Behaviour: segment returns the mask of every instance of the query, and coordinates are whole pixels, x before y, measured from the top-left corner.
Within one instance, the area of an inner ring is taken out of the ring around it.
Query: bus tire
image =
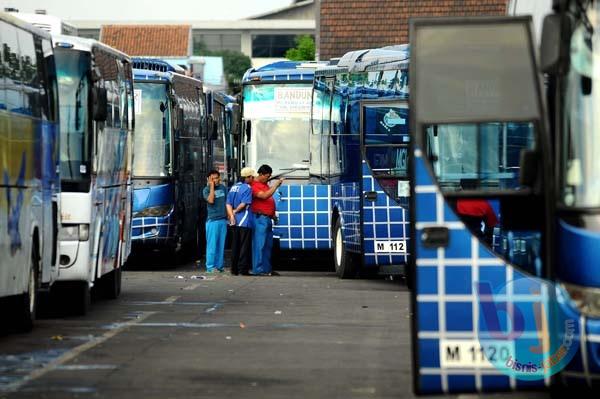
[[[409,291],[412,291],[414,288],[414,282],[415,276],[414,271],[410,264],[406,265],[405,273],[404,277],[405,277],[406,286]]]
[[[71,306],[71,313],[78,316],[82,316],[86,315],[89,311],[91,304],[91,294],[89,284],[87,281],[79,281],[77,282],[73,282],[71,286],[67,288],[67,292],[71,291],[71,295],[67,295],[74,299]]]
[[[356,262],[351,253],[348,252],[343,242],[342,232],[340,219],[339,217],[336,221],[333,232],[334,261],[335,269],[337,276],[342,279],[354,278],[356,274]]]
[[[117,268],[102,277],[101,282],[101,294],[103,298],[110,299],[116,299],[120,295],[121,289],[121,283],[122,277],[121,268]]]
[[[39,283],[39,262],[37,246],[37,242],[35,240],[32,247],[27,291],[18,297],[17,302],[18,300],[16,311],[16,322],[15,326],[18,332],[28,332],[32,330],[36,316],[37,304],[37,290]]]

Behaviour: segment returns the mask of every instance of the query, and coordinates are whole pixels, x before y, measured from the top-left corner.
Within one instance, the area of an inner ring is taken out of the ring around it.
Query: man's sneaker
[[[270,276],[279,276],[281,275],[277,272],[275,271],[271,271],[273,272],[269,273]]]

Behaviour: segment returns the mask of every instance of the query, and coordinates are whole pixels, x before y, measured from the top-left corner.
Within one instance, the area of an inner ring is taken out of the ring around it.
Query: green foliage
[[[224,72],[230,91],[234,93],[241,91],[241,80],[244,74],[251,66],[251,58],[239,51],[228,50],[212,51],[206,49],[206,45],[202,42],[197,42],[194,46],[194,55],[205,56],[219,56],[223,58]]]
[[[227,50],[223,50],[221,51],[213,52],[213,55],[223,57],[224,66],[224,70],[229,87],[232,92],[239,92],[241,89],[241,84],[243,75],[251,66],[251,58],[239,51]]]
[[[302,35],[295,38],[296,47],[288,50],[285,55],[286,58],[292,61],[313,61],[315,58],[315,43],[313,37],[309,35]]]

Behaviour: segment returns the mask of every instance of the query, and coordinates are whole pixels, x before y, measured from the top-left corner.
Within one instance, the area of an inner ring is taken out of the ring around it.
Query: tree
[[[313,37],[309,35],[300,35],[295,38],[296,47],[288,50],[285,55],[286,58],[292,61],[313,61],[315,58],[315,43]]]
[[[212,55],[223,57],[224,70],[229,87],[232,92],[239,92],[241,89],[241,84],[243,75],[251,66],[251,58],[239,51],[227,50],[222,50],[220,51],[212,52]]]
[[[226,50],[213,51],[206,49],[206,45],[201,41],[194,44],[194,55],[205,56],[219,56],[223,58],[224,72],[230,91],[235,93],[241,90],[241,82],[243,75],[251,66],[251,59],[240,51]]]

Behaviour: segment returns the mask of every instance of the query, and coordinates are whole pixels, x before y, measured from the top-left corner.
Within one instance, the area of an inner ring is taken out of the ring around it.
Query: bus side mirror
[[[211,116],[210,127],[210,140],[217,140],[218,138],[218,124],[216,120],[212,119],[212,117]]]
[[[533,188],[537,182],[538,172],[538,164],[540,160],[539,153],[533,150],[523,150],[520,155],[520,168],[519,182],[521,186]]]
[[[234,136],[239,134],[240,122],[238,118],[240,114],[240,108],[239,104],[232,104],[231,115],[231,132]]]
[[[245,136],[246,134],[246,141],[249,142],[251,141],[251,121],[246,121]]]
[[[165,140],[167,136],[167,122],[165,114],[165,112],[167,108],[164,102],[161,102],[159,108],[162,114],[162,139]]]
[[[563,74],[568,70],[570,39],[570,19],[561,15],[555,13],[544,18],[541,42],[540,55],[540,68],[543,73],[552,74]]]
[[[177,115],[178,123],[178,128],[181,130],[185,129],[184,128],[184,110],[181,106],[180,108],[179,106]]]
[[[107,102],[107,92],[105,88],[98,87],[94,87],[91,94],[92,98],[92,112],[93,120],[100,122],[106,121],[108,115],[107,110],[108,106]]]

